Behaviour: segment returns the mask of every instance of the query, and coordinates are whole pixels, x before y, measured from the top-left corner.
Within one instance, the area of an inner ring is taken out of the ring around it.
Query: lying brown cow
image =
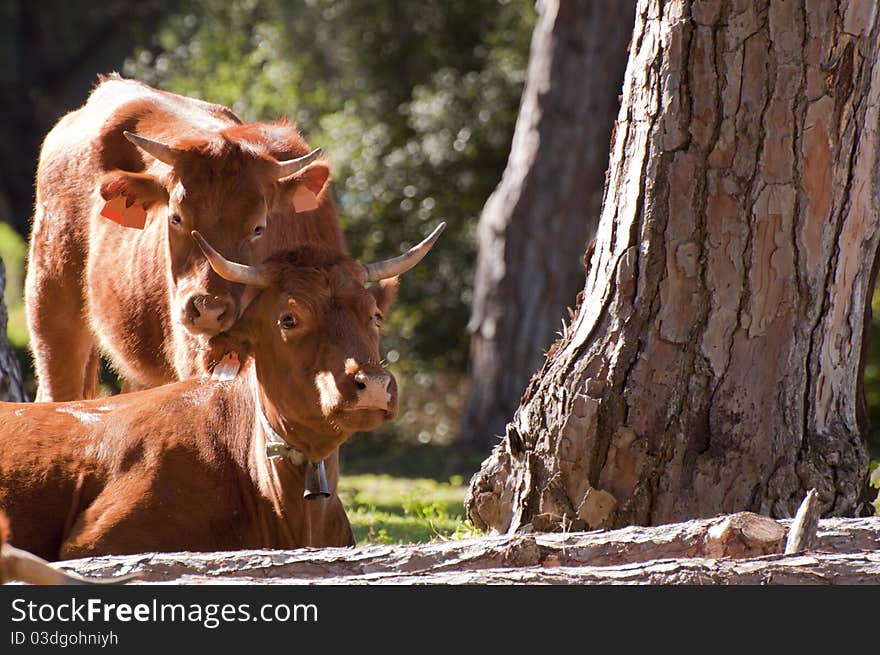
[[[0,502],[15,523],[17,545],[48,559],[137,552],[352,545],[351,527],[337,495],[318,502],[304,501],[305,477],[312,464],[326,458],[355,431],[370,430],[397,413],[395,378],[379,363],[379,325],[396,291],[397,275],[417,264],[437,238],[442,227],[402,257],[364,266],[335,250],[305,245],[256,267],[230,263],[200,239],[214,270],[226,279],[248,286],[242,301],[248,307],[236,325],[213,340],[212,347],[249,355],[250,363],[231,382],[198,378],[108,399],[64,403],[0,404]],[[335,485],[338,472],[331,459],[330,484]],[[380,283],[365,289],[368,280]]]
[[[198,354],[208,338],[230,327],[240,316],[242,287],[216,276],[190,237],[191,230],[198,230],[226,256],[250,265],[302,243],[316,243],[339,252],[346,252],[337,214],[326,185],[330,169],[306,143],[295,128],[283,122],[244,124],[227,108],[165,92],[115,75],[102,79],[83,107],[64,116],[48,134],[43,144],[36,179],[36,199],[25,292],[28,323],[39,383],[38,400],[59,401],[95,397],[100,352],[106,355],[133,391],[205,373]]]
[[[108,580],[102,580],[90,579],[55,569],[44,560],[28,552],[9,545],[9,527],[8,520],[3,512],[0,512],[0,585],[12,581],[19,581],[37,585],[71,585],[116,584],[125,582],[140,576],[136,574]]]

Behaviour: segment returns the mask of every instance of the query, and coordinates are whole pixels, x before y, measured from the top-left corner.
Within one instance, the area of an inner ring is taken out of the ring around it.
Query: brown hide
[[[291,177],[276,180],[276,162],[304,155],[311,150],[295,128],[283,122],[245,125],[227,108],[157,90],[138,82],[112,76],[102,79],[83,107],[64,116],[44,139],[37,174],[36,200],[25,293],[28,322],[39,383],[38,401],[76,400],[96,396],[98,352],[104,353],[126,380],[128,390],[146,388],[204,373],[201,354],[209,338],[233,324],[240,314],[242,286],[227,282],[214,273],[188,234],[197,228],[224,256],[249,265],[302,243],[314,243],[346,252],[336,212],[327,184],[329,169],[321,159]],[[99,215],[106,200],[121,197],[143,204],[148,214],[144,230],[124,227]],[[158,160],[125,138],[126,131],[172,146],[176,152],[173,167]],[[300,186],[317,193],[318,209],[295,213],[292,198]]]
[[[0,511],[0,585],[12,581],[22,581],[30,584],[47,585],[73,585],[118,584],[140,577],[139,573],[105,580],[85,578],[75,574],[65,572],[54,568],[45,561],[29,552],[16,548],[10,544],[10,533],[8,520],[4,512]]]
[[[235,350],[250,357],[242,372],[230,382],[195,378],[139,392],[80,402],[16,404],[0,402],[0,501],[15,525],[15,545],[49,559],[155,551],[192,551],[353,545],[352,530],[338,497],[312,502],[303,499],[305,464],[265,457],[266,436],[256,415],[258,397],[272,428],[313,462],[327,458],[331,488],[335,488],[338,475],[337,447],[356,430],[371,430],[396,412],[396,383],[379,362],[379,323],[396,290],[396,278],[364,289],[365,269],[336,249],[307,246],[270,260],[263,268],[272,282],[253,296],[237,324],[210,344],[218,351]],[[390,379],[384,407],[363,399],[359,375],[367,372]]]

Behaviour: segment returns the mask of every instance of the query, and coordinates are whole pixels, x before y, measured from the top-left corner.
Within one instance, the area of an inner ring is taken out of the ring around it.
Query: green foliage
[[[351,253],[365,260],[395,255],[418,240],[443,219],[449,227],[425,263],[403,278],[398,306],[386,323],[385,349],[401,385],[401,419],[397,427],[413,440],[449,440],[454,434],[462,398],[461,386],[467,358],[467,332],[475,256],[473,235],[480,210],[501,176],[509,148],[524,77],[534,13],[531,2],[488,0],[403,1],[391,3],[380,0],[188,0],[158,31],[152,48],[139,50],[128,62],[123,72],[165,89],[226,104],[247,120],[271,120],[285,115],[296,121],[312,145],[322,145],[334,169],[334,190]]]
[[[864,388],[871,428],[869,434],[869,445],[874,457],[880,457],[880,287],[875,287],[871,302],[872,318],[868,331],[867,347],[868,351],[866,356],[864,374]]]
[[[6,280],[4,292],[4,300],[8,313],[7,335],[11,345],[17,348],[23,348],[27,346],[29,337],[25,317],[25,312],[23,300],[23,289],[27,248],[26,242],[8,223],[0,221],[0,253],[6,269]]]
[[[471,537],[477,534],[473,526],[464,519],[463,499],[465,492],[461,476],[453,476],[447,483],[426,479],[393,478],[387,475],[345,475],[340,480],[339,493],[351,521],[357,543],[361,545],[373,543],[412,543]]]
[[[878,494],[872,504],[875,509],[875,514],[880,517],[880,461],[872,460],[869,466],[869,477],[868,482],[871,487],[878,490]]]

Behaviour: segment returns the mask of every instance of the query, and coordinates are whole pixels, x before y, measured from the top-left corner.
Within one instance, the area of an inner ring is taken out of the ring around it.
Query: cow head
[[[192,234],[219,276],[246,285],[247,310],[235,327],[211,340],[214,356],[231,351],[253,356],[261,401],[269,420],[282,427],[292,445],[306,454],[313,463],[324,459],[355,431],[371,430],[396,415],[397,389],[395,378],[380,362],[380,325],[396,294],[397,276],[415,266],[434,244],[445,224],[441,224],[421,243],[395,259],[364,265],[342,253],[317,246],[302,246],[255,267],[229,262],[197,233]]]
[[[302,186],[316,196],[325,188],[329,175],[329,167],[319,159],[320,148],[293,160],[278,161],[265,153],[263,148],[239,137],[233,128],[210,138],[189,138],[169,145],[127,132],[124,137],[151,158],[146,172],[112,171],[101,181],[101,195],[106,201],[121,195],[145,208],[153,220],[161,220],[166,224],[171,295],[171,316],[191,333],[210,337],[232,326],[240,316],[242,288],[223,279],[214,272],[193,242],[190,233],[196,229],[227,256],[248,264],[261,260],[266,248],[261,242],[272,237],[267,228],[267,219],[276,203],[292,204],[292,198]]]

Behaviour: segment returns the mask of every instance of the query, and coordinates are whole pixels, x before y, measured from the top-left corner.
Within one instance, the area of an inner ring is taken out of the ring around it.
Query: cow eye
[[[261,236],[263,233],[265,228],[261,225],[258,225],[254,227],[253,234],[255,237]]]
[[[293,315],[289,314],[284,316],[280,319],[279,323],[284,330],[290,330],[296,327],[297,323],[296,319]]]
[[[380,328],[382,324],[383,318],[382,314],[377,312],[377,313],[373,315],[372,320],[373,324],[378,328]]]
[[[176,226],[180,226],[182,221],[180,215],[176,214],[172,214],[170,217],[170,221],[172,225]]]

